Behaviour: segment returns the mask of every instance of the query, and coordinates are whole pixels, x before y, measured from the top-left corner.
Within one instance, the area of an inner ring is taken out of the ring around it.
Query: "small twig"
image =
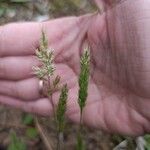
[[[63,145],[64,147],[64,141],[63,143],[64,139],[63,132],[58,132],[57,135],[57,148],[55,149],[59,150],[62,149]]]
[[[35,117],[35,123],[38,131],[41,137],[41,138],[43,141],[45,145],[48,150],[53,150],[51,144],[51,143],[49,139],[46,135],[44,130],[42,126],[41,126],[37,117]]]
[[[125,140],[120,143],[114,148],[112,149],[115,150],[126,150],[127,148],[127,144],[128,146],[127,140]]]
[[[142,150],[146,149],[144,148],[145,146],[145,141],[143,137],[138,137],[135,139],[136,145],[135,147],[137,148],[132,148],[134,147],[131,148],[127,145],[131,144],[129,143],[129,139],[127,139],[118,144],[115,148],[112,149],[115,150],[125,150],[130,148],[131,149]]]

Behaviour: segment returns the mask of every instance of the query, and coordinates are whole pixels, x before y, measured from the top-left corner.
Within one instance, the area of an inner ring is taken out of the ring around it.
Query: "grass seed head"
[[[83,55],[81,56],[80,63],[80,71],[81,69],[80,73],[79,78],[78,84],[79,82],[79,86],[78,101],[78,105],[79,103],[81,114],[83,110],[83,108],[84,108],[86,104],[86,100],[88,95],[88,86],[90,71],[90,56],[89,49],[85,49]]]
[[[40,45],[38,49],[36,51],[36,55],[38,59],[42,64],[42,66],[40,67],[33,67],[33,69],[35,72],[35,73],[40,79],[46,77],[44,76],[49,76],[49,77],[53,75],[55,70],[54,61],[54,56],[53,49],[48,48],[48,40],[46,35],[43,30],[42,33],[40,41]]]
[[[63,132],[65,124],[65,115],[67,102],[68,94],[68,88],[66,83],[63,87],[62,87],[60,96],[59,101],[57,106],[56,115],[58,126],[58,130],[59,132]]]

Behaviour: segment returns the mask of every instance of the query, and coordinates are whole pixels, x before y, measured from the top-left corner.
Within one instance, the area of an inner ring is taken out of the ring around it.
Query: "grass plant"
[[[86,106],[86,104],[88,93],[88,88],[90,72],[90,52],[88,47],[86,50],[85,48],[83,55],[81,56],[80,63],[80,71],[81,69],[78,82],[79,86],[78,98],[78,102],[80,109],[80,122],[78,131],[77,140],[77,150],[83,150],[85,149],[85,145],[83,141],[83,135],[82,137],[83,128],[82,119],[84,107]]]
[[[38,78],[44,82],[46,86],[45,88],[44,86],[44,95],[46,95],[48,97],[53,109],[54,119],[57,129],[57,150],[60,150],[63,142],[63,134],[65,126],[65,118],[66,106],[68,95],[68,89],[67,84],[63,85],[60,89],[61,89],[61,92],[58,104],[55,106],[52,97],[53,93],[55,92],[60,85],[59,84],[61,79],[60,76],[56,75],[55,77],[55,71],[54,58],[53,49],[49,48],[48,41],[48,40],[43,30],[42,33],[42,34],[39,47],[36,51],[36,55],[38,59],[42,64],[42,66],[38,67],[39,66],[34,66],[33,69]],[[56,109],[54,108],[56,107]]]
[[[52,96],[55,90],[59,87],[59,82],[60,84],[61,77],[57,75],[55,77],[55,71],[56,69],[54,63],[54,56],[53,51],[50,47],[49,49],[48,40],[43,30],[42,34],[39,47],[36,51],[36,55],[38,59],[42,64],[43,65],[39,67],[37,66],[33,67],[33,69],[38,78],[44,82],[46,86],[45,88],[44,86],[44,92],[49,99],[51,104],[53,108],[54,119],[57,127],[57,150],[60,150],[62,146],[63,140],[63,134],[65,127],[65,115],[67,102],[68,94],[68,89],[67,84],[66,84],[61,87],[61,91],[58,103],[55,110],[55,106],[53,101]],[[80,67],[81,71],[79,77],[78,84],[79,82],[78,102],[80,109],[80,121],[78,133],[77,138],[77,149],[79,150],[83,150],[84,144],[83,145],[82,130],[82,116],[84,107],[85,107],[88,94],[88,86],[90,70],[90,56],[89,49],[86,49],[81,57],[80,63]]]

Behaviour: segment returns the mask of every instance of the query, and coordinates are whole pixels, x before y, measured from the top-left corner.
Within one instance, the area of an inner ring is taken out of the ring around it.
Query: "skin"
[[[47,34],[50,46],[55,50],[55,54],[56,74],[61,75],[61,84],[67,83],[69,88],[69,95],[66,114],[69,119],[77,123],[79,122],[79,108],[77,103],[78,87],[77,79],[80,71],[79,62],[83,48],[89,45],[91,48],[91,72],[89,88],[89,93],[86,106],[83,113],[83,122],[88,126],[105,130],[112,133],[117,133],[135,136],[150,132],[150,52],[150,6],[150,1],[146,0],[127,0],[113,4],[111,0],[107,1],[96,0],[97,5],[104,13],[100,13],[90,14],[78,17],[70,17],[53,20],[47,22],[39,23],[29,22],[31,23],[16,23],[5,25],[0,27],[0,103],[14,107],[30,113],[34,113],[46,116],[52,115],[52,107],[48,99],[39,95],[39,88],[38,84],[39,80],[35,77],[32,70],[32,66],[40,65],[35,56],[35,50],[39,45],[39,41],[41,34],[41,28],[43,28]],[[56,91],[53,95],[53,100],[56,106],[59,95],[59,91]]]

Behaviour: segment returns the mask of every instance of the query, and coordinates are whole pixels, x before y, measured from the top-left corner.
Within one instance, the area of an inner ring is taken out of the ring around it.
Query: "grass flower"
[[[81,58],[80,63],[80,69],[81,71],[79,77],[79,82],[78,80],[79,86],[78,101],[78,103],[80,107],[81,115],[84,107],[85,107],[88,94],[88,86],[90,71],[90,54],[88,49],[85,49],[85,50]]]
[[[42,35],[40,41],[40,45],[38,49],[36,51],[36,55],[38,59],[42,64],[40,67],[36,66],[33,67],[34,72],[39,79],[44,81],[47,88],[43,87],[46,93],[46,94],[50,101],[53,108],[54,118],[57,128],[57,148],[58,150],[61,149],[61,144],[63,140],[63,133],[65,126],[65,118],[66,106],[68,95],[68,88],[66,83],[61,89],[61,92],[58,104],[55,112],[55,106],[53,102],[52,96],[55,91],[59,88],[60,78],[61,80],[60,76],[57,75],[55,78],[54,75],[56,69],[54,63],[54,56],[53,49],[49,48],[48,44],[48,40],[44,32],[45,31],[42,31]]]
[[[77,140],[77,150],[85,150],[85,145],[83,141],[82,130],[83,130],[82,127],[82,116],[83,110],[86,105],[86,102],[88,94],[88,88],[90,72],[90,53],[88,47],[86,50],[85,48],[83,55],[81,56],[80,63],[80,73],[78,82],[79,86],[78,98],[78,102],[80,109],[80,123],[78,131]]]

